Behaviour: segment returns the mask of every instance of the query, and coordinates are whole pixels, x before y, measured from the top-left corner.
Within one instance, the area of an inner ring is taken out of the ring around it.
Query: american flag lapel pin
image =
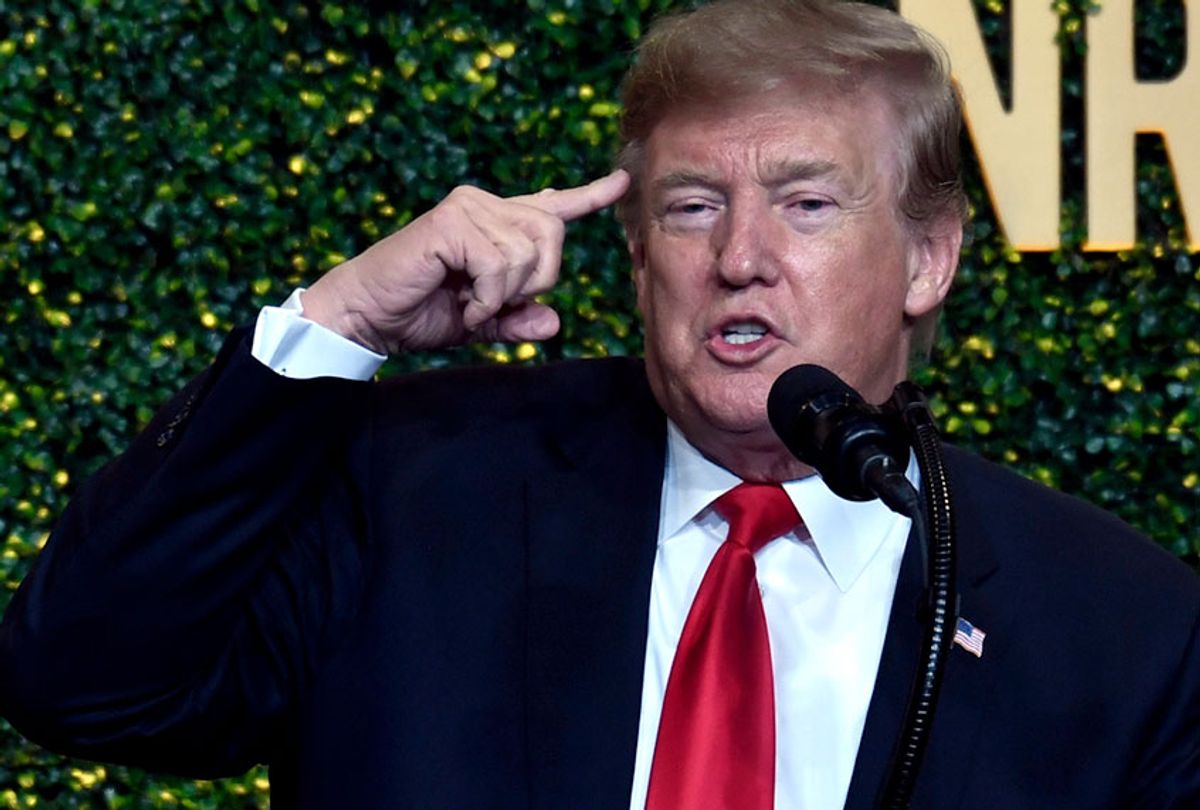
[[[982,658],[983,644],[987,634],[965,619],[960,617],[957,621],[953,642],[978,658]]]

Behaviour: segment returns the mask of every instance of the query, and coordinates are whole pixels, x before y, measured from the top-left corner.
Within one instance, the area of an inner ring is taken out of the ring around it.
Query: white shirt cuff
[[[304,289],[295,290],[280,307],[262,307],[257,320],[251,349],[252,356],[282,376],[297,379],[332,377],[355,380],[370,380],[387,358],[303,317],[300,296]]]

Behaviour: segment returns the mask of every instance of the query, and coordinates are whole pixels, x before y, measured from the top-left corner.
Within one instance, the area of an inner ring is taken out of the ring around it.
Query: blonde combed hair
[[[942,47],[930,36],[895,13],[863,3],[840,0],[717,0],[693,10],[673,13],[657,19],[639,45],[634,63],[622,84],[621,150],[616,165],[629,171],[634,183],[617,211],[627,229],[637,232],[644,145],[652,130],[670,110],[686,105],[713,103],[762,92],[788,82],[805,81],[827,82],[851,92],[867,81],[878,81],[893,106],[898,127],[900,166],[897,209],[911,227],[955,215],[961,222],[967,208],[959,170],[960,96]]]

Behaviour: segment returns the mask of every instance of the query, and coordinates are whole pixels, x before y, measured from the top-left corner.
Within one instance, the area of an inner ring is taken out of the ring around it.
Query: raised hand
[[[473,187],[458,187],[427,213],[350,260],[332,269],[302,295],[305,316],[375,351],[385,354],[449,346],[473,339],[514,341],[547,339],[559,331],[558,314],[531,298],[552,288],[558,279],[566,223],[612,205],[627,191],[630,177],[621,169],[585,185],[561,190],[549,189],[530,195],[502,198]]]

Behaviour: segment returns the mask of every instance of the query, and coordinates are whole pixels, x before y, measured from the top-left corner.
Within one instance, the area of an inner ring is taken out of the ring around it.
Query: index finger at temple
[[[560,218],[565,222],[569,222],[614,204],[624,195],[629,186],[630,180],[628,173],[621,168],[607,175],[582,186],[559,190],[548,190],[538,194],[518,198],[520,202],[537,208]]]

